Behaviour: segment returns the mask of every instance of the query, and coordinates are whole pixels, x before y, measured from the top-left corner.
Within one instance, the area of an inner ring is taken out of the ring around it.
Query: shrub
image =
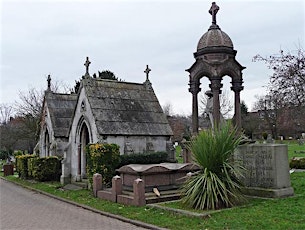
[[[20,150],[16,150],[15,152],[14,150],[13,156],[16,158],[18,156],[24,155],[22,151]]]
[[[115,144],[108,144],[104,143],[102,144],[98,143],[96,144],[91,144],[87,146],[87,151],[86,157],[87,155],[87,174],[91,183],[92,183],[92,180],[93,174],[98,173],[102,175],[104,184],[109,185],[111,184],[112,177],[115,175],[115,170],[118,166],[120,161],[120,157],[119,146]]]
[[[262,135],[263,139],[266,140],[267,140],[268,134],[269,133],[263,132]]]
[[[289,164],[290,164],[290,168],[301,169],[305,169],[305,158],[292,158]]]
[[[185,184],[182,187],[182,201],[184,204],[196,209],[215,209],[232,206],[238,202],[242,196],[240,189],[240,183],[237,177],[241,176],[241,167],[235,162],[233,162],[233,155],[235,148],[239,145],[241,138],[237,130],[228,123],[220,127],[213,130],[201,131],[196,138],[191,141],[189,148],[193,155],[194,160],[202,169],[186,180]]]
[[[8,151],[4,150],[0,150],[0,160],[6,160],[10,155]]]
[[[33,158],[29,159],[28,162],[28,170],[29,175],[33,177],[35,180],[42,181],[59,181],[61,173],[61,163],[60,159],[56,156],[49,156],[51,157]]]
[[[28,160],[32,158],[37,158],[37,156],[36,155],[32,155],[26,154],[27,155],[22,155],[16,156],[16,169],[18,173],[20,178],[25,179],[29,178],[28,164]]]
[[[167,158],[167,153],[165,152],[156,152],[152,153],[141,153],[135,154],[121,155],[120,158],[120,162],[119,167],[130,164],[156,164],[164,162],[166,162]]]

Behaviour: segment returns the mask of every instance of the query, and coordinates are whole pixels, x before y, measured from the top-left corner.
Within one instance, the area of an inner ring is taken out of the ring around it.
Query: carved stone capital
[[[190,92],[194,95],[196,95],[201,91],[200,84],[198,81],[191,80],[189,84],[190,88],[189,87],[189,92]]]
[[[222,89],[223,84],[221,84],[221,77],[211,77],[210,80],[211,84],[209,84],[209,86],[214,93],[216,91],[220,92],[221,87]]]
[[[232,84],[231,90],[233,90],[235,92],[239,92],[243,90],[244,88],[242,85],[243,81],[242,83],[242,79],[241,81],[233,81]]]

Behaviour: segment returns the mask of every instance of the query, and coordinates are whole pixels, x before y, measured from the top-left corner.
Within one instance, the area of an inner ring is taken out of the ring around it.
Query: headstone
[[[11,164],[6,164],[2,166],[4,167],[3,168],[4,176],[14,175],[14,166]]]
[[[167,160],[167,161],[172,162],[176,162],[175,149],[175,148],[172,142],[171,141],[167,141],[166,144],[166,151],[168,155]]]
[[[238,147],[236,151],[234,156],[236,161],[240,162],[245,169],[244,176],[241,180],[245,186],[245,193],[249,195],[253,195],[263,197],[280,197],[291,196],[295,193],[291,186],[289,170],[288,155],[288,149],[287,145],[281,144],[250,144],[248,145],[242,145]]]
[[[270,134],[268,134],[267,138],[266,143],[274,143],[273,138],[272,140],[272,135]]]

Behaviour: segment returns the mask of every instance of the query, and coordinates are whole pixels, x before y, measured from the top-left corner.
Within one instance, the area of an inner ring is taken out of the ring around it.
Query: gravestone
[[[271,134],[268,134],[266,141],[266,143],[274,143],[274,139],[273,141],[272,136]]]
[[[288,159],[288,149],[287,145],[281,144],[246,144],[238,147],[234,155],[236,161],[239,161],[245,169],[244,176],[241,180],[245,186],[244,190],[245,194],[262,197],[282,197],[291,196],[295,193],[291,186]]]

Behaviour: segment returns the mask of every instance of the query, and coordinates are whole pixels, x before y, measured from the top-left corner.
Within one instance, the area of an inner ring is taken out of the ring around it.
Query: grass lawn
[[[175,152],[176,156],[176,160],[179,161],[176,163],[183,163],[182,150],[182,148],[179,144],[177,147],[176,145]]]
[[[288,156],[290,160],[293,157],[305,157],[305,153],[300,153],[300,151],[305,151],[305,145],[300,145],[295,142],[297,141],[289,141],[284,143],[288,145]],[[296,151],[297,153],[294,152]]]
[[[9,180],[50,193],[54,195],[96,208],[97,209],[155,225],[171,229],[190,229],[194,230],[199,229],[305,229],[305,172],[291,173],[291,179],[295,192],[295,196],[293,197],[278,199],[252,199],[244,206],[225,210],[211,214],[208,218],[192,217],[176,214],[156,208],[148,207],[142,207],[126,206],[99,199],[92,197],[91,192],[87,190],[71,191],[63,191],[60,184],[56,182],[35,183],[35,182],[24,181],[14,176],[5,177]],[[177,207],[179,203],[176,202],[171,204]]]

